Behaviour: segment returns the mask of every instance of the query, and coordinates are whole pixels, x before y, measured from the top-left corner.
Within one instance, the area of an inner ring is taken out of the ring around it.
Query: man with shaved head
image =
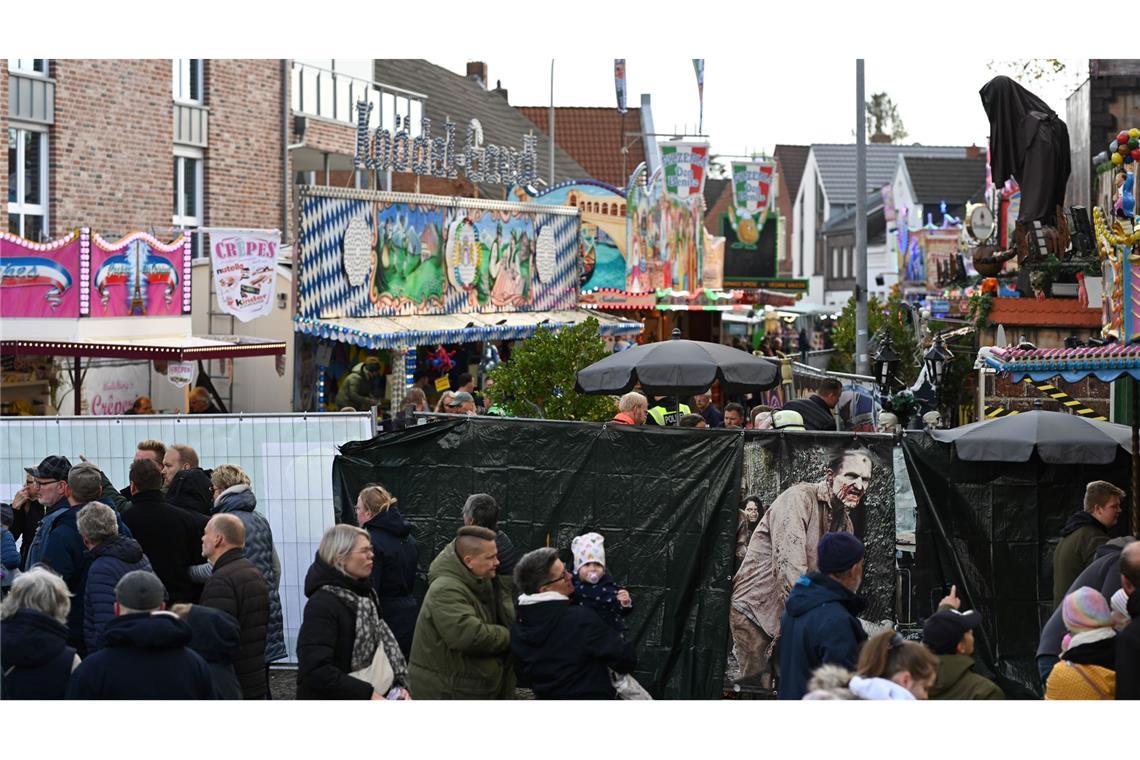
[[[213,516],[207,524],[202,539],[202,554],[212,566],[212,572],[202,591],[201,605],[221,610],[233,616],[240,625],[240,650],[233,663],[242,691],[243,699],[265,699],[269,693],[265,658],[269,613],[268,583],[252,562],[244,557],[245,527],[239,518],[231,514],[222,513]]]
[[[409,688],[415,699],[501,699],[511,697],[514,687],[514,678],[510,663],[510,626],[513,621],[513,602],[494,580],[499,563],[495,530],[470,524],[459,529],[456,539],[443,548],[429,568],[428,590],[417,620],[408,666]]]

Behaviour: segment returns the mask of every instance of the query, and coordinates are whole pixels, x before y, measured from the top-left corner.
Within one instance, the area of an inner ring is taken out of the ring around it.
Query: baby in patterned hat
[[[574,538],[570,544],[574,559],[574,572],[575,600],[584,606],[594,610],[605,623],[620,633],[625,633],[627,629],[624,618],[632,612],[632,601],[627,590],[619,587],[606,571],[605,560],[604,537],[597,533],[588,533]]]

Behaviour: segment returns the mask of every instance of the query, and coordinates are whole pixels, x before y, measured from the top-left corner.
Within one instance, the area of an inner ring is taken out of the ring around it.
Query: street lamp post
[[[874,375],[876,382],[880,387],[884,397],[888,396],[891,390],[900,360],[899,356],[893,347],[889,334],[885,333],[880,346],[874,357]]]
[[[931,346],[924,355],[924,361],[927,371],[927,377],[935,387],[936,393],[936,404],[941,412],[942,394],[942,387],[947,364],[952,357],[950,353],[946,348],[941,333],[937,333]]]

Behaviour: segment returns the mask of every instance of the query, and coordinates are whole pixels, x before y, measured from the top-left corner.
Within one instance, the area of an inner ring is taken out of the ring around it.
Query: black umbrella
[[[1092,420],[1062,412],[1037,410],[982,421],[947,430],[931,430],[934,440],[953,443],[956,454],[961,459],[971,461],[1028,461],[1035,449],[1043,462],[1053,464],[1108,464],[1114,462],[1120,449],[1131,453],[1131,429],[1127,426]]]
[[[576,391],[588,394],[619,394],[632,390],[639,382],[646,393],[663,396],[688,396],[707,390],[715,380],[720,380],[722,389],[730,393],[742,393],[765,390],[780,384],[780,369],[777,363],[728,346],[707,342],[680,339],[680,330],[673,329],[673,340],[636,346],[605,358],[577,372]]]

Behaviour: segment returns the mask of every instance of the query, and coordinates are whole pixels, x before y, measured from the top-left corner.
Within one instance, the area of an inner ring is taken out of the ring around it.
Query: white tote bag
[[[353,677],[371,684],[375,693],[384,696],[391,690],[394,680],[394,673],[384,647],[381,643],[377,647],[370,665],[362,669],[349,673]]]

